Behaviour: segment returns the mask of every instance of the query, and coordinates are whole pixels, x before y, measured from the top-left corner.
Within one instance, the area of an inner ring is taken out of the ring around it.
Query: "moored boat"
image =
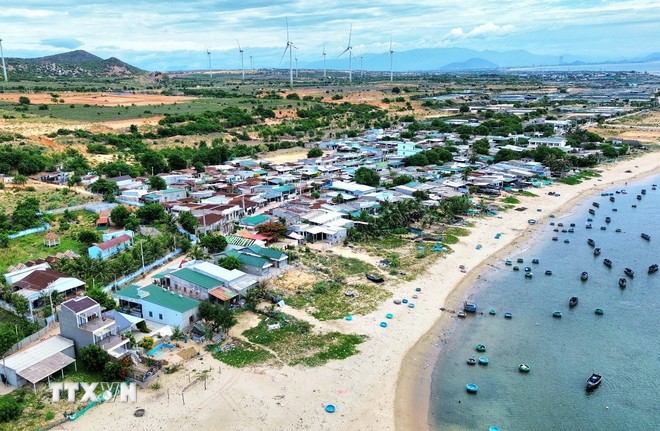
[[[377,275],[367,273],[366,275],[365,273],[366,278],[371,281],[376,283],[380,283],[384,282],[384,278]]]
[[[595,211],[594,209],[590,209],[588,210],[589,214],[594,215],[595,215]]]
[[[611,221],[611,217],[607,216],[605,219],[606,224],[607,223],[610,223]]]
[[[606,258],[605,258],[603,262],[605,266],[606,266],[611,268],[612,266],[612,261],[610,259]]]
[[[527,278],[531,278],[533,277],[533,273],[530,271],[526,272],[525,273],[525,277]]]
[[[620,228],[618,228],[614,231],[617,233],[621,233],[622,231],[622,229]]]
[[[569,239],[565,239],[564,242],[565,243],[570,243],[570,240]]]
[[[593,219],[591,218],[587,218],[587,222],[593,222]]]
[[[466,313],[462,311],[461,311],[457,313],[457,317],[461,318],[465,318],[466,317]]]
[[[475,384],[470,383],[466,384],[466,389],[468,393],[477,393],[478,389],[478,386]]]
[[[627,284],[627,279],[622,277],[623,278],[619,278],[619,287],[621,288],[625,288]]]
[[[562,315],[561,311],[554,311],[552,314],[553,317],[556,318],[561,318],[562,316]]]
[[[588,245],[593,246],[595,245],[595,241],[593,239],[589,238],[587,241]]]
[[[485,352],[486,350],[486,346],[483,344],[477,344],[475,347],[476,351],[481,352]]]
[[[634,271],[630,268],[625,268],[624,271],[625,274],[630,277],[634,277]]]
[[[634,204],[633,203],[632,208],[637,208],[637,206],[638,205]]]
[[[527,365],[523,363],[524,364],[520,364],[518,368],[520,372],[526,373],[530,371],[530,367]]]
[[[597,256],[601,254],[601,249],[597,247],[593,251],[594,256]]]
[[[506,260],[505,263],[505,265],[510,266],[512,265],[512,261],[510,260]]]
[[[574,296],[570,298],[569,303],[569,307],[575,307],[578,303],[578,297]]]
[[[524,261],[524,259],[522,258],[518,258],[517,261],[517,263],[523,263]]]
[[[602,315],[604,314],[604,310],[601,308],[596,308],[595,310],[595,314],[598,315]]]
[[[592,205],[597,208],[599,208],[599,203],[597,202],[593,202]]]
[[[483,356],[481,357],[480,357],[478,361],[480,365],[488,365],[489,361],[489,359],[487,357]]]
[[[520,267],[519,269],[519,266],[513,266],[512,270],[513,269],[515,271],[519,271]]]
[[[504,314],[504,318],[507,319],[511,319],[512,317],[512,313],[510,312],[505,312]]]
[[[610,202],[615,202],[615,198],[613,197],[611,197],[609,198]]]
[[[637,195],[636,198],[638,200],[642,200],[642,195]]]
[[[592,229],[592,225],[593,224],[589,223],[587,224],[586,224],[585,228],[588,229]]]
[[[602,375],[598,374],[594,372],[587,380],[586,384],[586,388],[587,390],[591,390],[599,386],[602,380]]]
[[[606,226],[602,226],[601,225],[600,230],[606,230]]]
[[[646,193],[646,189],[642,189],[641,192],[642,195],[645,195]]]
[[[531,267],[528,266],[524,268],[525,273],[526,272],[530,272],[532,271]]]
[[[477,305],[472,303],[464,302],[463,309],[463,311],[467,312],[474,313],[477,311]]]
[[[553,241],[558,241],[558,237],[555,236],[553,237],[552,238]]]
[[[552,271],[550,270],[546,270],[545,273],[545,275],[551,276],[552,275]]]
[[[580,276],[580,278],[583,282],[584,281],[588,280],[588,272],[584,271],[583,271]]]
[[[651,274],[657,272],[659,267],[658,268],[658,264],[652,264],[648,269],[648,273]]]
[[[646,233],[642,233],[641,235],[641,239],[642,238],[646,240],[650,240],[651,239],[650,235]]]
[[[532,263],[535,264],[539,264],[540,260],[539,262],[539,259],[536,258],[532,260]]]
[[[475,365],[477,361],[475,361],[477,360],[473,357],[467,359],[467,364],[470,365]]]

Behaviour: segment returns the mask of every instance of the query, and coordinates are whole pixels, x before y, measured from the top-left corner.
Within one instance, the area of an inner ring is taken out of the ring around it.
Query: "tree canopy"
[[[356,183],[373,187],[377,187],[380,183],[380,176],[377,172],[372,169],[364,167],[359,167],[356,171],[354,175],[354,180]]]

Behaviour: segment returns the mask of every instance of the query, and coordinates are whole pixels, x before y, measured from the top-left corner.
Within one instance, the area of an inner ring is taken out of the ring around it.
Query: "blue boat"
[[[504,318],[507,319],[511,319],[512,317],[512,313],[510,312],[505,312],[504,314]]]
[[[472,393],[477,393],[478,389],[478,386],[475,384],[470,383],[466,385],[466,388],[467,392]]]
[[[475,304],[464,302],[463,309],[466,312],[475,313],[477,310],[477,305]]]
[[[486,350],[486,346],[482,344],[477,344],[475,347],[476,351],[481,352],[485,352]]]
[[[480,365],[488,365],[489,361],[487,357],[483,356],[478,359]]]

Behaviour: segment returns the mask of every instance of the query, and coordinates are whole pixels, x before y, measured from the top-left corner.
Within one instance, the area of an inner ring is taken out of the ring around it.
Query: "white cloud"
[[[43,18],[55,15],[56,13],[52,11],[43,9],[36,9],[14,8],[10,8],[2,10],[2,14],[4,17],[23,18]]]
[[[501,26],[490,22],[478,26],[466,33],[461,27],[453,28],[446,36],[447,39],[460,40],[480,38],[484,39],[505,36],[517,30],[513,25],[507,24]]]

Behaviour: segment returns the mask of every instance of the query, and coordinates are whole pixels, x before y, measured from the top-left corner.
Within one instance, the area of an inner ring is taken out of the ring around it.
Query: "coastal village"
[[[430,104],[453,100],[444,115],[461,113],[463,119],[400,121],[387,128],[372,128],[350,137],[346,135],[303,143],[307,154],[284,161],[263,156],[233,158],[225,163],[173,170],[146,176],[103,176],[90,171],[73,187],[92,196],[91,201],[76,208],[60,208],[52,212],[84,211],[87,215],[78,219],[96,234],[83,253],[67,250],[16,262],[3,269],[5,281],[0,307],[37,325],[39,330],[7,348],[0,366],[4,393],[26,386],[43,395],[52,381],[65,381],[93,363],[92,355],[104,362],[94,375],[137,382],[142,389],[159,388],[159,379],[210,353],[214,357],[210,371],[224,362],[230,365],[314,366],[357,354],[366,337],[357,328],[330,332],[325,322],[370,314],[393,297],[399,283],[409,283],[430,264],[447,256],[478,219],[501,218],[511,211],[521,212],[531,225],[539,218],[545,201],[561,195],[547,192],[558,181],[570,185],[598,178],[602,163],[643,155],[648,150],[646,142],[621,138],[570,140],[579,131],[640,110],[632,104],[657,97],[652,89],[608,94],[608,101],[627,99],[627,104],[599,103],[603,94],[580,95],[590,107],[561,106],[558,117],[548,119],[534,108],[517,107],[519,102],[559,102],[565,94],[498,94],[494,104],[466,91],[426,101]],[[100,284],[70,262],[113,262],[130,255],[139,263],[132,273],[116,275]],[[38,237],[42,250],[61,248],[64,235],[45,211],[42,226],[14,234],[9,241],[25,236]],[[32,175],[30,184],[44,183],[60,189],[76,174],[62,169]],[[397,229],[395,235],[379,238],[373,229],[385,214]],[[512,117],[519,119],[519,133],[487,134]],[[58,423],[76,419],[88,410],[81,404],[51,419]],[[171,234],[173,243],[151,251],[149,240]],[[307,342],[288,333],[309,333],[315,346],[290,347]],[[98,183],[109,184],[113,195],[92,192]],[[582,169],[565,162],[560,153],[584,162]],[[262,341],[281,333],[286,346]],[[537,208],[523,207],[520,200],[538,198]],[[10,175],[1,178],[8,187],[20,187]],[[148,210],[157,213],[158,223],[145,222]],[[199,372],[194,380],[206,386],[207,372]],[[541,162],[533,156],[547,151],[555,154]],[[383,240],[396,240],[396,249],[387,249]],[[126,223],[137,215],[141,222]]]

